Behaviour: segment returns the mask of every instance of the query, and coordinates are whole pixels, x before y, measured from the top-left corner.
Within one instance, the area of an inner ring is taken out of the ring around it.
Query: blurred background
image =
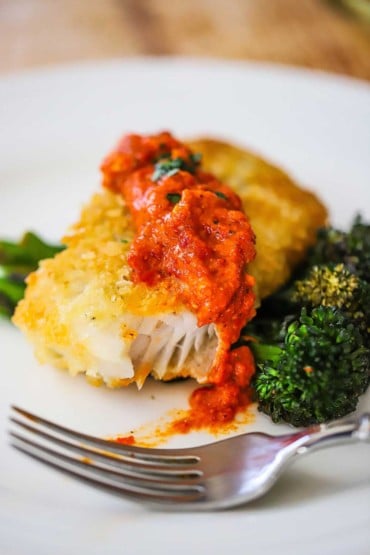
[[[320,69],[370,80],[370,0],[0,0],[0,73],[5,73],[62,63],[110,58],[114,57],[180,55],[266,61]]]

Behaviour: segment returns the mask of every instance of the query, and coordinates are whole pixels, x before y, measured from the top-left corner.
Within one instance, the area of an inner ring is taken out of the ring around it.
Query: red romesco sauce
[[[171,286],[182,301],[197,317],[199,326],[213,323],[216,327],[220,343],[209,376],[209,385],[198,389],[191,395],[189,419],[178,426],[195,428],[232,420],[237,412],[249,402],[247,388],[254,371],[253,358],[247,346],[231,350],[231,346],[238,339],[241,329],[254,315],[253,278],[246,273],[246,265],[255,258],[254,235],[248,220],[242,209],[241,199],[227,186],[208,173],[202,171],[199,158],[190,149],[167,132],[152,136],[126,135],[102,164],[103,185],[112,191],[123,195],[136,227],[136,235],[129,253],[128,262],[132,269],[132,280],[152,286],[164,279],[171,279]]]

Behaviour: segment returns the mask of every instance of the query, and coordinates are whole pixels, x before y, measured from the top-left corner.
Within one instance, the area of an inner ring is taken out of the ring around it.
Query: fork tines
[[[13,405],[10,420],[13,425],[10,431],[11,442],[14,447],[33,458],[64,473],[104,491],[134,500],[160,506],[176,504],[195,504],[204,498],[204,488],[201,483],[202,473],[199,467],[199,458],[188,450],[182,450],[182,455],[171,449],[149,449],[120,444],[114,441],[101,439],[74,431],[35,415]]]

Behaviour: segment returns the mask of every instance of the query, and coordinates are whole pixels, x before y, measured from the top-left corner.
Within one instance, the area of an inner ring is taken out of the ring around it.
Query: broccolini
[[[253,382],[260,410],[269,415],[274,422],[284,421],[297,426],[304,426],[314,423],[318,423],[341,417],[356,409],[360,395],[366,390],[369,383],[370,371],[370,351],[364,344],[363,335],[349,317],[339,309],[331,306],[321,306],[309,312],[303,307],[298,318],[288,326],[284,339],[280,344],[268,345],[256,342],[251,343],[259,369]]]
[[[293,286],[292,297],[292,302],[308,307],[329,306],[340,308],[359,328],[364,335],[368,344],[370,340],[370,284],[359,278],[359,276],[353,273],[343,264],[323,266],[313,266],[304,279],[296,281]]]
[[[361,216],[357,216],[348,232],[337,230],[331,227],[321,229],[318,234],[317,241],[308,258],[308,266],[328,264],[331,263],[343,263],[354,273],[364,280],[370,282],[370,224],[366,223],[362,220]]]
[[[11,317],[15,309],[16,304],[23,298],[25,287],[25,280],[28,274],[36,269],[40,260],[51,257],[62,250],[65,247],[47,244],[35,234],[28,231],[18,243],[4,240],[0,241],[0,316]]]
[[[306,263],[288,285],[270,297],[259,310],[256,317],[245,330],[245,336],[254,335],[256,340],[250,344],[256,356],[257,370],[254,382],[255,392],[260,410],[271,416],[274,422],[285,421],[297,426],[322,422],[343,416],[356,408],[359,397],[368,387],[370,378],[370,226],[357,217],[348,233],[330,228],[319,231],[317,244],[312,250]]]

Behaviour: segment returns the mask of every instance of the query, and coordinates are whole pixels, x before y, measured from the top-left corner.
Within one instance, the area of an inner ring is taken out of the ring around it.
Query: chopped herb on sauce
[[[168,193],[166,196],[166,197],[171,203],[176,204],[181,200],[181,195],[177,193]]]
[[[216,196],[224,200],[228,200],[228,197],[223,193],[219,191],[215,191]]]
[[[172,159],[170,158],[165,158],[163,154],[153,167],[155,168],[153,173],[151,179],[156,182],[163,177],[169,177],[175,174],[180,170],[188,172],[194,174],[199,164],[202,156],[198,153],[190,154],[189,159],[187,160],[180,157]]]
[[[202,154],[200,153],[192,153],[191,155],[190,153],[190,158],[193,164],[196,166],[200,164],[202,159]]]
[[[171,153],[168,151],[164,151],[153,158],[152,163],[155,164],[161,160],[168,159],[172,158],[171,157]]]

